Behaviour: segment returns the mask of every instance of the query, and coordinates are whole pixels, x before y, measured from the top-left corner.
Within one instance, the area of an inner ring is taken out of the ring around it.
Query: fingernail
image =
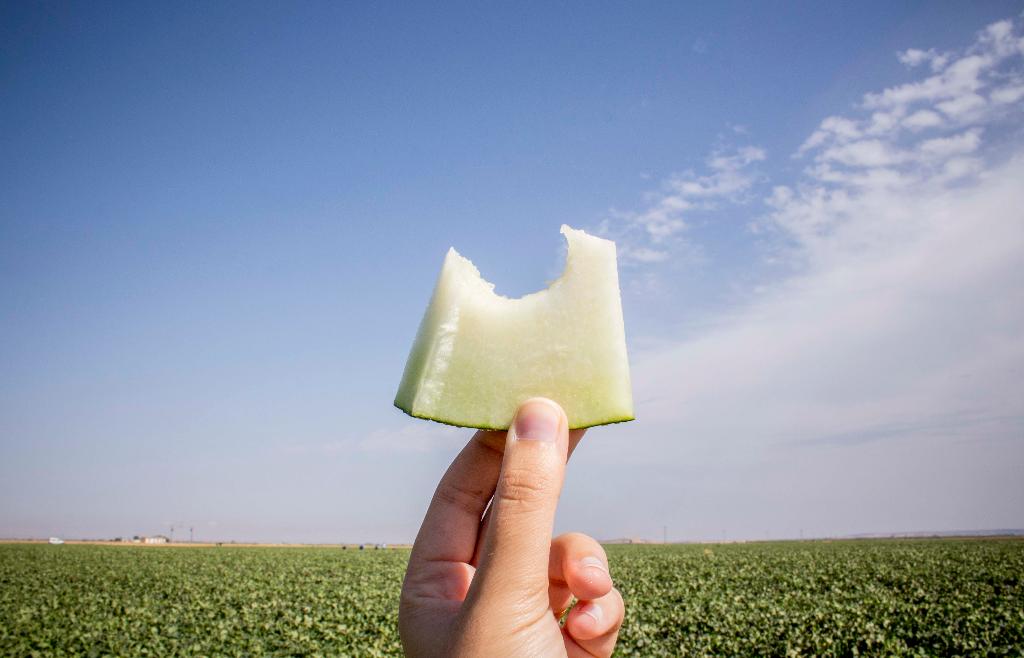
[[[582,606],[581,613],[590,616],[596,623],[600,623],[603,618],[603,610],[599,605],[593,602],[588,602]]]
[[[609,573],[607,568],[602,560],[593,556],[586,556],[579,561],[581,565],[586,568],[594,568],[598,569],[607,575]]]
[[[521,406],[515,419],[513,428],[517,440],[531,440],[547,442],[554,442],[557,438],[561,415],[559,411],[554,404],[542,399],[528,401]]]

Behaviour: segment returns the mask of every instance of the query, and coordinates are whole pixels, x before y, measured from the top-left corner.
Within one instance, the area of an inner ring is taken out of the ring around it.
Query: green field
[[[608,546],[613,574],[628,606],[617,654],[644,656],[728,655],[1024,655],[1024,540],[873,540],[669,546]],[[408,550],[357,551],[332,548],[148,548],[108,546],[0,544],[0,656],[325,655],[381,656],[401,654],[396,624],[398,594]]]

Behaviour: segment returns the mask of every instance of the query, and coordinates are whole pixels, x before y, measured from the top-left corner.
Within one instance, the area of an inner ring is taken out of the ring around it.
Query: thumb
[[[520,600],[536,597],[546,605],[548,597],[548,566],[554,519],[563,482],[568,448],[568,421],[562,408],[553,401],[543,398],[533,398],[521,404],[507,434],[503,460],[491,510],[491,521],[486,531],[477,580],[491,594],[503,598],[513,595]]]

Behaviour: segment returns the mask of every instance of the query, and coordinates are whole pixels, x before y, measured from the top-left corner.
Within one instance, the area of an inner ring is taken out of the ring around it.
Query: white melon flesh
[[[562,225],[568,246],[565,270],[547,289],[515,299],[498,296],[472,263],[452,249],[447,253],[434,291],[411,350],[394,405],[411,415],[459,426],[489,429],[507,429],[520,402],[539,395],[556,401],[565,409],[571,429],[632,420],[634,416],[614,243]]]

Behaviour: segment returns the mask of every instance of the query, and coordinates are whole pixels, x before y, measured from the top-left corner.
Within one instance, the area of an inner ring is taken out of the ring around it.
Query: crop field
[[[627,614],[616,655],[643,656],[730,655],[1024,655],[1024,540],[898,540],[608,547],[613,575],[626,600]],[[0,656],[121,656],[400,655],[396,603],[408,550],[345,551],[335,548],[150,548],[80,545],[0,544]]]

